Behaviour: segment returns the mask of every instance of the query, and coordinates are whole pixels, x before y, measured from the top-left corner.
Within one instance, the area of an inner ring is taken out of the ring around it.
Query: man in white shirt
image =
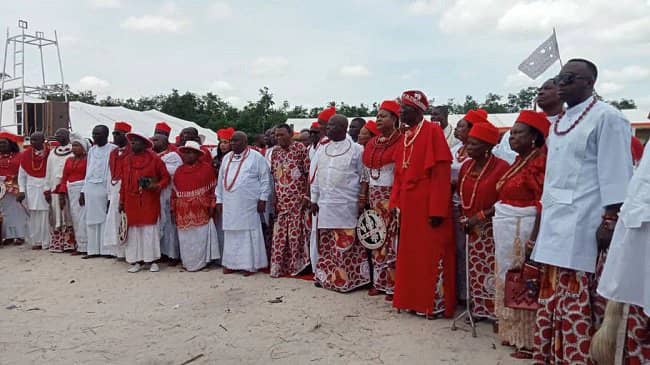
[[[65,194],[60,194],[55,191],[60,182],[63,175],[63,170],[67,159],[73,157],[69,134],[69,130],[61,128],[56,131],[54,136],[59,145],[50,152],[48,157],[45,181],[45,197],[50,205],[52,218],[51,220],[50,241],[50,251],[55,252],[74,251],[75,245],[72,221],[68,204],[61,206],[60,202],[61,196],[65,197]]]
[[[329,119],[327,131],[330,142],[319,149],[316,155],[317,170],[311,188],[312,213],[318,213],[318,246],[319,256],[315,271],[316,283],[327,289],[342,292],[347,292],[370,283],[369,265],[366,249],[358,242],[355,230],[357,223],[361,176],[363,172],[362,156],[363,147],[345,136],[348,122],[345,116],[338,114]]]
[[[217,215],[222,217],[224,236],[224,249],[222,255],[222,263],[224,274],[228,274],[237,271],[243,271],[245,276],[251,275],[259,270],[268,266],[268,261],[262,228],[261,215],[264,211],[271,191],[270,172],[266,159],[258,152],[249,147],[246,134],[238,131],[233,134],[231,141],[232,151],[225,155],[220,168],[216,192],[217,198]]]
[[[542,202],[543,207],[539,232],[532,256],[533,260],[546,265],[540,296],[542,306],[537,313],[537,328],[533,358],[536,364],[559,363],[586,364],[590,362],[588,351],[592,333],[598,326],[602,318],[604,301],[595,292],[598,258],[610,241],[614,226],[632,171],[630,148],[630,124],[620,112],[606,103],[599,101],[594,94],[594,84],[597,78],[597,67],[587,60],[575,59],[565,64],[557,78],[559,96],[569,107],[553,124],[547,140],[548,155]]]
[[[444,135],[448,145],[451,148],[455,146],[461,142],[454,136],[454,128],[449,124],[448,119],[449,111],[447,105],[439,105],[432,108],[431,117],[431,122],[437,122],[443,130]]]

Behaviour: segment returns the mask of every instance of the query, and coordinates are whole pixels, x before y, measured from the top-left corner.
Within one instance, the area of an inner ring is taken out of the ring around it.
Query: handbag
[[[521,269],[514,269],[507,271],[505,280],[504,299],[504,305],[509,308],[534,311],[540,307],[539,300],[540,287],[542,275],[542,270],[538,267],[529,263],[525,263]]]

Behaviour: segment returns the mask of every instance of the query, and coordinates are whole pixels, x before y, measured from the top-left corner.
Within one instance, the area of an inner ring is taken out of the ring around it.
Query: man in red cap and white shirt
[[[108,185],[108,193],[109,205],[104,228],[103,247],[113,255],[119,258],[124,258],[124,246],[120,244],[119,237],[120,216],[119,207],[119,194],[122,175],[121,171],[123,162],[128,154],[130,154],[130,146],[126,138],[126,133],[130,132],[132,128],[127,122],[119,121],[114,124],[114,129],[112,133],[113,139],[113,145],[118,146],[109,153],[109,165],[110,181]]]
[[[439,125],[425,120],[423,113],[428,107],[427,98],[423,92],[415,90],[403,92],[401,99],[400,122],[408,126],[402,144],[396,150],[395,176],[390,201],[390,207],[400,209],[401,227],[399,242],[399,253],[397,257],[394,299],[393,304],[395,308],[414,311],[429,316],[444,312],[445,317],[452,317],[455,307],[455,249],[453,241],[453,228],[451,216],[451,155],[446,139]]]
[[[180,258],[180,252],[178,234],[176,227],[171,218],[171,197],[172,187],[169,185],[161,191],[160,198],[161,211],[160,212],[160,245],[161,255],[166,258],[170,259],[169,266],[175,266]],[[151,139],[153,143],[153,149],[161,159],[165,165],[170,176],[173,176],[177,168],[184,164],[181,156],[171,148],[168,139],[172,128],[164,122],[160,122],[155,126],[154,135]]]
[[[126,158],[122,167],[122,179],[120,191],[120,210],[126,213],[128,225],[128,231],[125,249],[125,259],[131,265],[128,271],[134,273],[141,270],[141,263],[150,264],[149,272],[158,272],[160,267],[154,262],[160,259],[160,233],[159,229],[160,209],[160,192],[170,184],[170,177],[164,163],[151,149],[153,145],[149,139],[139,134],[128,132],[127,137],[131,146],[131,152]]]
[[[104,240],[105,235],[104,231],[109,199],[109,189],[111,181],[111,174],[109,166],[109,157],[111,153],[116,147],[115,145],[108,143],[109,128],[104,125],[99,125],[93,128],[92,134],[94,145],[88,150],[87,165],[87,171],[79,200],[79,204],[86,207],[86,228],[88,239],[87,254],[81,258],[97,257],[101,255],[108,256],[113,255],[113,250],[105,245]],[[120,127],[117,123],[115,127]]]

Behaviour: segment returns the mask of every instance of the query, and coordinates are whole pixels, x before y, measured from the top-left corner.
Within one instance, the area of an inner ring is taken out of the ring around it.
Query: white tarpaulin
[[[199,127],[196,123],[171,116],[156,110],[151,110],[142,112],[129,109],[120,106],[108,107],[94,105],[74,101],[69,103],[69,108],[72,130],[90,139],[94,126],[101,124],[108,126],[112,130],[115,121],[125,121],[132,125],[134,132],[148,136],[153,135],[155,124],[161,121],[166,122],[172,129],[170,136],[172,140],[185,127],[195,127],[205,138],[205,144],[216,145],[218,141],[215,132],[209,129]],[[10,99],[3,102],[2,115],[2,128],[10,132],[16,133],[16,126],[7,126],[15,123],[14,101]],[[25,97],[25,103],[43,103],[43,100],[29,97]]]

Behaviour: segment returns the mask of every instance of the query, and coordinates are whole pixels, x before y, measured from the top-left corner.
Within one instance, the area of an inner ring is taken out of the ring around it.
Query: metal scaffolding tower
[[[2,104],[0,101],[0,129],[8,127],[16,127],[16,132],[20,135],[24,134],[25,116],[25,96],[29,95],[38,97],[49,101],[53,96],[63,95],[64,101],[68,102],[68,94],[65,84],[57,32],[54,30],[54,39],[48,39],[43,32],[37,31],[33,34],[27,34],[28,22],[20,19],[17,26],[21,29],[19,34],[12,36],[8,27],[4,53],[3,71],[0,75],[0,95],[4,96],[6,91],[12,94],[14,110],[13,120],[4,120],[2,112]],[[25,85],[25,46],[37,47],[40,57],[42,84],[38,86]],[[56,48],[60,78],[60,83],[46,84],[45,67],[43,53],[43,47],[52,46]],[[13,71],[12,75],[7,75],[7,58],[10,51],[13,62],[11,69]],[[12,86],[5,88],[8,84],[12,84]]]

